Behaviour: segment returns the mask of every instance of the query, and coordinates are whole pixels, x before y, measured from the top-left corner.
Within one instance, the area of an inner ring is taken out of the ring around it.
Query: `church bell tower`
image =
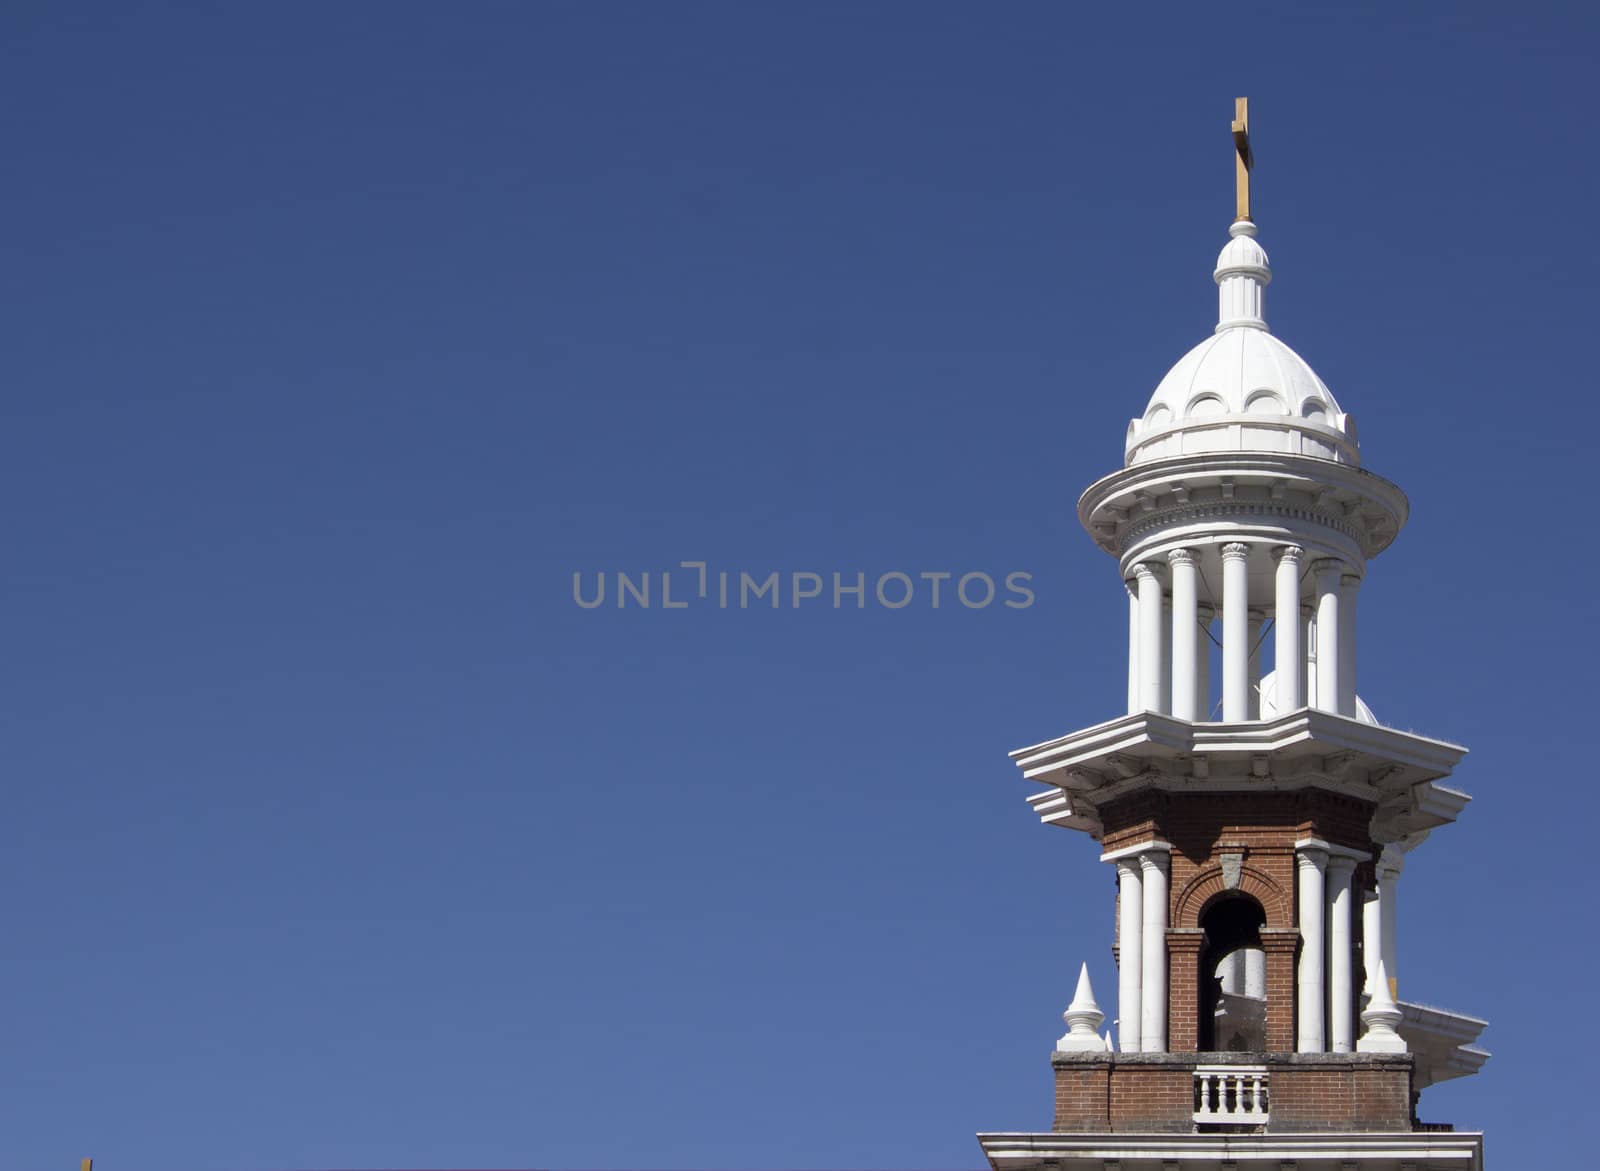
[[[1085,490],[1077,514],[1093,540],[1118,561],[1128,615],[1127,714],[1011,753],[1026,780],[1047,787],[1028,800],[1044,823],[1089,834],[1117,876],[1114,947],[1118,977],[1112,1030],[1084,968],[1053,1055],[1056,1112],[1051,1133],[986,1133],[979,1138],[995,1171],[1164,1171],[1233,1168],[1309,1171],[1480,1171],[1483,1136],[1417,1120],[1418,1096],[1433,1083],[1477,1072],[1489,1055],[1473,1045],[1486,1022],[1405,999],[1401,984],[1396,890],[1408,856],[1434,829],[1452,823],[1470,799],[1446,783],[1465,748],[1385,726],[1357,693],[1357,606],[1371,564],[1406,524],[1409,504],[1398,486],[1362,466],[1355,422],[1309,365],[1268,329],[1264,300],[1272,274],[1250,210],[1252,156],[1246,102],[1239,99],[1233,129],[1238,179],[1236,217],[1217,262],[1218,320],[1214,332],[1177,362],[1127,429],[1124,466]]]

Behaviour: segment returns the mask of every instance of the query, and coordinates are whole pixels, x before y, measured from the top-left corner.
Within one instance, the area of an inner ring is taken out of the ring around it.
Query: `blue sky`
[[[1413,6],[522,4],[59,7],[16,3],[3,15],[0,294],[5,323],[3,745],[0,1147],[6,1167],[250,1171],[329,1167],[976,1168],[975,1130],[1048,1127],[1051,1048],[1081,960],[1110,1004],[1113,877],[1088,839],[1037,825],[1006,751],[1112,716],[1123,702],[1124,608],[1116,569],[1075,524],[1077,492],[1120,463],[1123,428],[1164,372],[1215,320],[1210,268],[1232,213],[1231,99],[1253,97],[1259,225],[1275,266],[1268,318],[1360,419],[1366,464],[1409,491],[1413,523],[1373,566],[1361,601],[1362,694],[1387,722],[1471,746],[1457,780],[1477,801],[1414,855],[1400,890],[1403,994],[1492,1019],[1486,1073],[1427,1093],[1423,1117],[1483,1129],[1501,1166],[1559,1163],[1593,1094],[1593,723],[1597,555],[1589,538],[1594,410],[1596,16],[1579,5]],[[692,559],[735,573],[1031,573],[1032,607],[578,608],[572,573],[659,572]]]

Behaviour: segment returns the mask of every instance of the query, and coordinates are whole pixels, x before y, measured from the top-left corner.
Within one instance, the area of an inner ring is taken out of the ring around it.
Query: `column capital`
[[[1319,576],[1332,573],[1343,574],[1348,567],[1343,560],[1336,558],[1321,558],[1312,562],[1311,570]]]
[[[1298,839],[1294,844],[1296,851],[1309,850],[1319,851],[1326,857],[1345,857],[1356,863],[1371,860],[1373,855],[1364,851],[1325,840],[1319,837],[1312,836]]]
[[[1251,548],[1248,544],[1240,542],[1231,542],[1221,546],[1221,554],[1224,560],[1241,559],[1248,557]]]
[[[1102,853],[1100,862],[1120,862],[1125,859],[1136,862],[1140,855],[1154,851],[1169,855],[1172,845],[1164,840],[1156,839],[1142,842]]]
[[[1342,573],[1340,581],[1341,587],[1346,588],[1355,587],[1360,585],[1363,579],[1362,575],[1355,573]],[[1354,568],[1347,565],[1345,568],[1348,569]]]
[[[1160,582],[1160,575],[1157,563],[1150,561],[1142,561],[1135,564],[1132,568],[1133,575],[1141,584],[1150,578]]]
[[[1326,864],[1329,876],[1341,880],[1345,880],[1353,876],[1357,863],[1357,858],[1347,855],[1329,853]]]
[[[1407,853],[1412,845],[1419,844],[1421,840],[1427,836],[1427,830],[1417,836],[1417,842],[1391,842],[1380,845],[1379,864],[1382,868],[1391,869],[1398,872],[1404,868]]]
[[[1157,871],[1165,875],[1170,867],[1170,849],[1147,851],[1139,856],[1140,865],[1146,873]]]
[[[1177,548],[1167,552],[1167,559],[1172,566],[1187,566],[1195,564],[1195,557],[1193,551],[1187,548]]]
[[[1324,871],[1329,860],[1329,853],[1325,847],[1318,845],[1303,845],[1297,844],[1295,848],[1297,865],[1304,870],[1314,869],[1319,872]]]
[[[1302,547],[1295,545],[1273,547],[1271,554],[1275,562],[1287,561],[1298,562],[1304,557],[1305,551]]]

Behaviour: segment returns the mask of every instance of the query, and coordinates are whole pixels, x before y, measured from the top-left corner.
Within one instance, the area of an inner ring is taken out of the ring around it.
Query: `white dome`
[[[1246,220],[1233,225],[1230,240],[1219,257],[1215,277],[1219,287],[1219,323],[1213,336],[1190,350],[1161,380],[1142,417],[1129,422],[1125,462],[1130,465],[1160,458],[1206,452],[1263,452],[1299,454],[1359,465],[1359,451],[1353,420],[1341,410],[1328,388],[1303,359],[1269,332],[1263,314],[1264,290],[1271,277],[1266,254],[1254,238],[1255,226]]]

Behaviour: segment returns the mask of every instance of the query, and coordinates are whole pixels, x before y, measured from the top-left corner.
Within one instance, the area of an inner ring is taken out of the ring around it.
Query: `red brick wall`
[[[1109,1112],[1111,1055],[1101,1058],[1082,1057],[1069,1065],[1058,1062],[1055,1066],[1055,1117],[1053,1129],[1058,1132],[1108,1132],[1111,1128]]]
[[[1411,1131],[1412,1059],[1408,1056],[1282,1053],[1243,1060],[1176,1054],[1057,1054],[1054,1061],[1056,1109],[1055,1132],[1125,1133],[1136,1132],[1188,1133],[1193,1130],[1193,1070],[1202,1060],[1267,1065],[1270,1103],[1268,1129],[1275,1132]]]
[[[1289,927],[1280,929],[1266,928],[1261,933],[1263,949],[1266,953],[1267,1011],[1265,1042],[1269,1052],[1286,1052],[1294,1050],[1296,1029],[1295,1008],[1298,952],[1300,943],[1298,929]]]
[[[1168,1049],[1173,1052],[1195,1052],[1198,1046],[1200,976],[1199,971],[1199,957],[1204,941],[1204,932],[1198,929],[1176,928],[1168,931],[1169,986],[1168,991]]]
[[[1388,1061],[1357,1054],[1340,1068],[1314,1064],[1273,1065],[1270,1076],[1270,1131],[1294,1131],[1411,1130],[1411,1063],[1409,1058]]]
[[[1112,1132],[1163,1132],[1188,1133],[1193,1131],[1193,1075],[1191,1066],[1149,1065],[1124,1065],[1114,1065],[1111,1076],[1110,1119]]]

